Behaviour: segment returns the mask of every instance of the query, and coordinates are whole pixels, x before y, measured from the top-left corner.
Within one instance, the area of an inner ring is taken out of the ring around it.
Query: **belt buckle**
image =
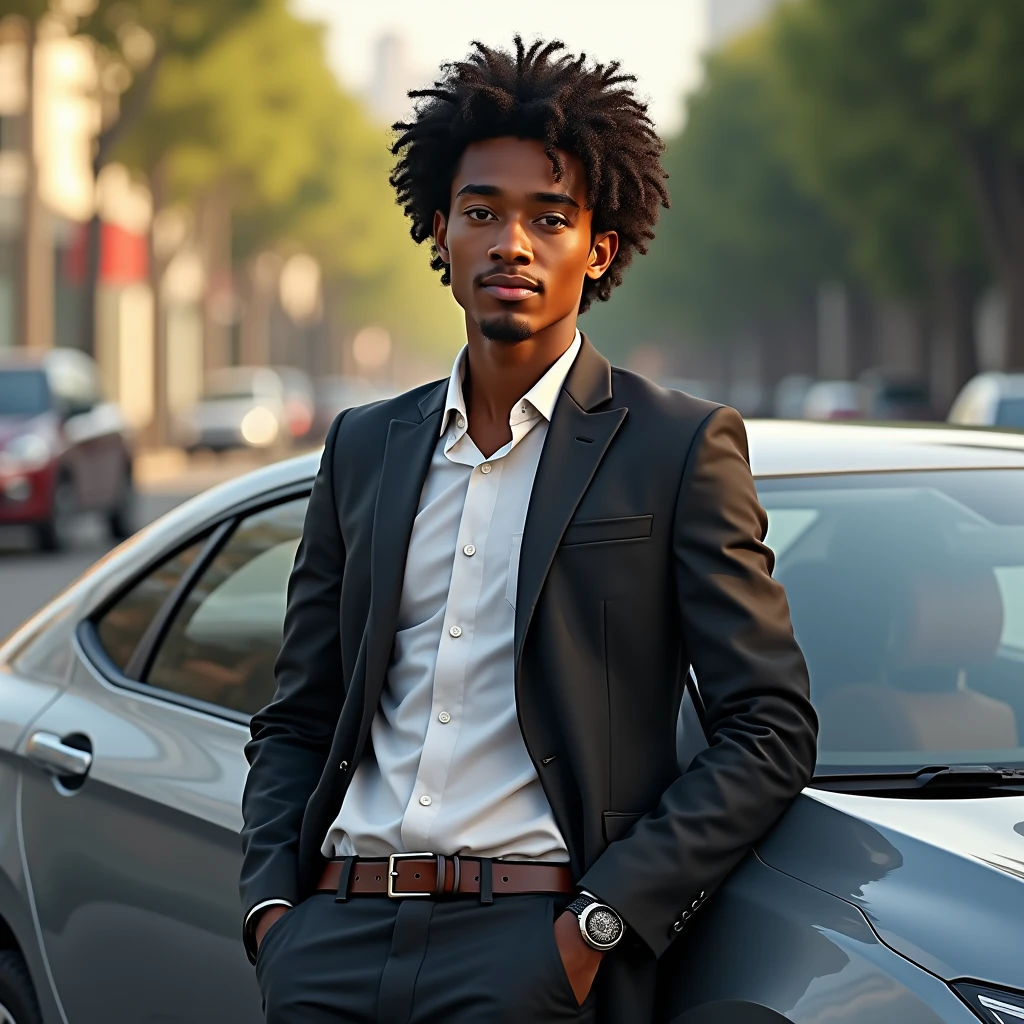
[[[430,897],[434,895],[433,891],[417,892],[396,892],[394,885],[398,873],[395,866],[398,860],[425,858],[436,859],[436,855],[429,852],[409,852],[407,853],[394,853],[389,855],[388,862],[387,896],[393,899],[412,897],[416,898],[423,897]]]

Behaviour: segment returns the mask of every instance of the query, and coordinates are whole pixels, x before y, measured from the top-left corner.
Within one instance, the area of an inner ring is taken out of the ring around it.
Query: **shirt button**
[[[448,724],[451,720],[451,715],[446,711],[441,711],[438,716],[438,720],[443,724]]]
[[[471,557],[476,554],[476,547],[472,544],[466,544],[463,549],[463,552],[466,556]]]
[[[453,625],[449,630],[450,635],[454,638],[459,638],[462,634],[462,628],[457,625]]]
[[[481,465],[481,472],[486,475],[490,473],[492,468],[491,464],[486,462]]]
[[[424,795],[419,798],[419,802],[422,806],[426,807],[431,805],[432,801],[430,795]]]
[[[460,429],[465,427],[466,423],[465,418],[460,415],[457,419],[457,425]]]

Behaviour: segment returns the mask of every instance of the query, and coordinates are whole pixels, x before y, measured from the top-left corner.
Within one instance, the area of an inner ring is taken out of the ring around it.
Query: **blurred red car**
[[[0,524],[31,525],[40,548],[56,551],[67,544],[71,525],[80,512],[102,513],[114,538],[123,539],[133,531],[132,453],[125,422],[117,405],[103,401],[96,364],[85,353],[67,348],[38,353],[15,350],[0,352]]]

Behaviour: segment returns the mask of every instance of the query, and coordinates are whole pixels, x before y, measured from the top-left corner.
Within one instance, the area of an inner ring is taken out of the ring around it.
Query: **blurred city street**
[[[83,518],[76,526],[67,549],[60,552],[41,552],[34,550],[33,539],[28,528],[12,526],[0,528],[0,573],[3,583],[0,593],[0,640],[7,635],[115,545],[102,523],[93,518]],[[162,515],[187,498],[209,487],[260,465],[259,459],[245,453],[233,453],[219,457],[188,457],[180,450],[164,449],[138,457],[135,470],[138,489],[135,524],[140,528]]]

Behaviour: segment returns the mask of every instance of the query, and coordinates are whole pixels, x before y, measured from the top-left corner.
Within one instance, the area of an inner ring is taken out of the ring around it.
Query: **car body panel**
[[[237,887],[245,725],[110,682],[74,638],[73,627],[183,544],[211,529],[234,510],[278,495],[282,500],[309,487],[321,457],[313,453],[262,468],[190,499],[104,557],[51,607],[0,647],[0,797],[16,792],[21,824],[7,805],[0,812],[0,913],[18,920],[18,939],[24,943],[32,893],[43,940],[26,952],[48,1024],[147,1020],[205,1022],[261,1020],[258,990],[240,942]],[[808,791],[691,921],[668,956],[666,976],[674,975],[668,1017],[679,1024],[829,1021],[882,1024],[975,1021],[944,980],[963,976],[1024,989],[1018,946],[1010,934],[1020,917],[1021,878],[1014,874],[1016,798],[975,801],[962,818],[932,801],[888,801]],[[759,477],[906,469],[1024,468],[1024,437],[985,431],[754,422],[749,425],[752,466]],[[96,759],[82,787],[70,792],[22,756],[29,734],[87,734]],[[73,651],[69,678],[36,678],[63,644]],[[684,764],[701,746],[690,733],[700,725],[690,704],[679,750]],[[39,642],[38,657],[25,659],[11,655]],[[979,937],[972,952],[961,937],[967,928]],[[48,979],[67,1004],[61,1017]],[[969,907],[972,898],[992,901],[988,909]],[[955,821],[966,835],[949,836]]]
[[[816,1024],[826,1021],[842,1024],[940,1024],[977,1024],[976,1018],[942,981],[922,971],[880,942],[859,910],[850,904],[775,870],[753,855],[747,857],[693,920],[663,958],[662,979],[673,979],[663,994],[662,1018],[675,1024],[768,1024],[787,1021]]]
[[[93,755],[92,767],[78,789],[69,790],[42,770],[26,762],[21,815],[25,851],[46,955],[68,1017],[77,1024],[152,1020],[157,1006],[160,1021],[259,1021],[261,1005],[256,982],[239,940],[237,887],[241,795],[246,769],[242,750],[248,731],[234,722],[110,686],[83,661],[80,654],[69,688],[33,722],[30,734],[41,731],[65,738],[72,734],[88,736]]]
[[[860,907],[886,945],[945,980],[968,978],[1024,991],[1024,959],[1021,955],[1021,922],[1024,918],[1024,836],[1013,830],[1024,818],[1024,795],[952,800],[882,798],[811,790],[806,791],[758,848],[758,854],[767,864]]]

